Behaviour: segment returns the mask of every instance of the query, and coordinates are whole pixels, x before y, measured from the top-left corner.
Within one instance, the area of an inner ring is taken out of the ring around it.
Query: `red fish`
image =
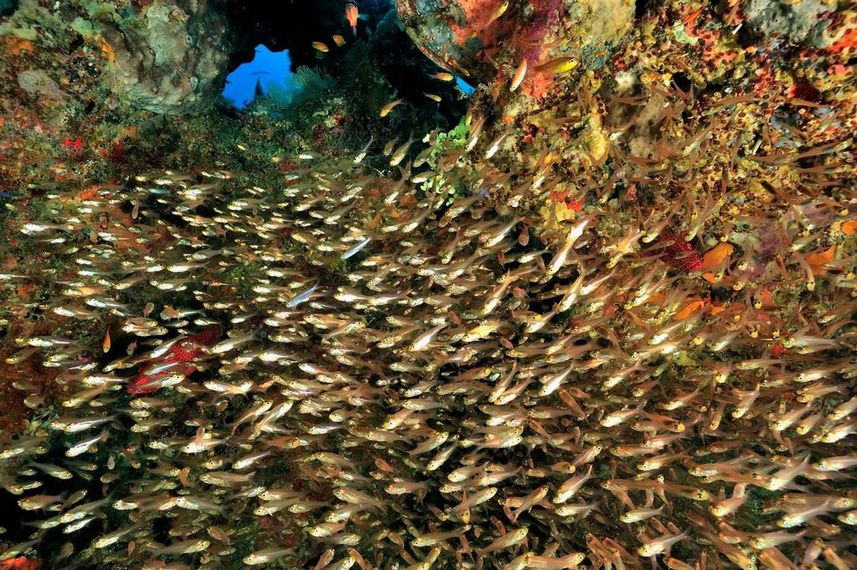
[[[217,326],[208,328],[177,343],[161,358],[146,365],[135,378],[127,388],[128,393],[132,395],[138,395],[151,393],[156,391],[161,387],[156,383],[174,374],[188,375],[196,371],[196,366],[190,362],[202,353],[206,347],[214,345],[220,337],[220,330]],[[167,364],[177,364],[154,373],[150,371]]]

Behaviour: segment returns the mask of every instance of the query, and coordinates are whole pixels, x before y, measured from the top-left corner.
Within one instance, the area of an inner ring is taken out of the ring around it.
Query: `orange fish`
[[[354,36],[358,35],[357,34],[357,24],[359,16],[359,11],[356,2],[350,1],[345,4],[345,17],[352,29]]]
[[[322,53],[326,53],[330,51],[327,45],[322,42],[317,41],[313,41],[315,42],[312,42],[312,47]]]
[[[813,275],[817,276],[825,273],[827,269],[825,265],[834,260],[836,249],[836,245],[834,244],[825,250],[815,252],[806,256],[806,263],[812,268]]]
[[[674,315],[673,319],[678,321],[687,319],[705,306],[705,301],[700,299],[696,300],[692,300],[687,303]]]
[[[726,262],[733,252],[734,248],[731,244],[723,242],[725,243],[720,243],[704,254],[701,265],[699,269],[704,271],[708,271],[718,269]]]
[[[102,347],[104,353],[108,353],[110,351],[111,345],[111,339],[110,335],[109,330],[109,328],[105,335],[103,342]]]
[[[335,33],[332,37],[332,38],[335,44],[339,47],[341,47],[346,43],[344,38],[340,35]]]

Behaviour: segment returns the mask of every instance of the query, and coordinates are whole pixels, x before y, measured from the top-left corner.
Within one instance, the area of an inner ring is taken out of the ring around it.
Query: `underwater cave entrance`
[[[396,13],[393,0],[321,0],[310,2],[263,0],[248,2],[229,0],[223,4],[223,13],[229,25],[231,50],[227,69],[230,73],[223,94],[227,101],[240,110],[256,97],[256,89],[280,102],[288,102],[294,94],[308,90],[300,88],[301,69],[305,68],[342,86],[383,81],[392,88],[391,97],[402,98],[425,115],[435,117],[440,128],[454,128],[466,111],[466,96],[472,93],[472,88],[461,81],[448,83],[430,77],[441,70],[423,55],[406,33]],[[288,73],[282,63],[266,69],[265,62],[277,57],[286,58],[286,53],[290,64]],[[371,61],[383,77],[373,76],[365,63]],[[356,5],[359,14],[354,29],[349,15]],[[320,52],[317,46],[322,43],[328,50]],[[372,102],[380,108],[387,100]],[[441,98],[442,102],[436,103],[430,97]],[[359,91],[366,85],[357,85]]]
[[[324,42],[334,48],[333,37],[338,36],[347,41],[349,47],[360,41],[371,41],[378,25],[393,8],[393,0],[319,0],[311,2],[297,2],[293,0],[256,0],[252,2],[229,0],[223,4],[223,12],[229,24],[231,51],[227,78],[221,95],[236,109],[244,109],[260,92],[285,101],[299,88],[292,72],[302,67],[312,68],[323,74],[335,76],[337,71],[330,66],[334,57],[321,58],[312,45],[316,42]],[[355,6],[358,14],[353,28],[349,16]]]
[[[288,49],[277,52],[272,51],[262,43],[256,46],[254,59],[248,63],[241,64],[227,76],[225,85],[222,93],[224,98],[236,108],[242,109],[254,101],[257,96],[269,93],[273,90],[288,93],[295,89],[295,84],[289,80],[294,75],[291,65],[291,60]]]
[[[312,65],[318,62],[312,43],[318,41],[330,42],[332,35],[339,34],[350,42],[360,39],[367,40],[376,33],[378,25],[393,8],[393,0],[316,0],[309,2],[290,0],[256,0],[252,2],[229,0],[223,4],[223,14],[228,20],[232,46],[229,69],[236,69],[239,64],[249,62],[254,56],[254,51],[259,44],[263,44],[273,52],[288,50],[294,68]],[[350,4],[357,7],[359,16],[353,31],[346,9]]]

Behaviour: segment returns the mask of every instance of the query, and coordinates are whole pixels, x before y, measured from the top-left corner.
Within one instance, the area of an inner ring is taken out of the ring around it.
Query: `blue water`
[[[265,46],[261,44],[257,46],[255,58],[251,62],[240,65],[237,69],[227,76],[223,96],[237,108],[242,109],[253,101],[257,80],[261,82],[262,88],[266,93],[273,84],[286,88],[286,81],[293,74],[288,49],[281,52],[272,52]]]
[[[456,76],[456,83],[458,87],[465,95],[470,96],[475,91],[475,87],[472,86],[466,82],[460,77]]]

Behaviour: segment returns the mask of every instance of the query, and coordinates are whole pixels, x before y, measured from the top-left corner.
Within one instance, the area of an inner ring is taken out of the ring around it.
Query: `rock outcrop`
[[[229,53],[226,21],[209,0],[154,0],[141,14],[138,25],[123,28],[106,22],[102,32],[112,51],[112,60],[106,69],[109,84],[114,91],[128,98],[131,104],[156,113],[169,114],[198,111],[208,105],[217,95],[226,72]]]

